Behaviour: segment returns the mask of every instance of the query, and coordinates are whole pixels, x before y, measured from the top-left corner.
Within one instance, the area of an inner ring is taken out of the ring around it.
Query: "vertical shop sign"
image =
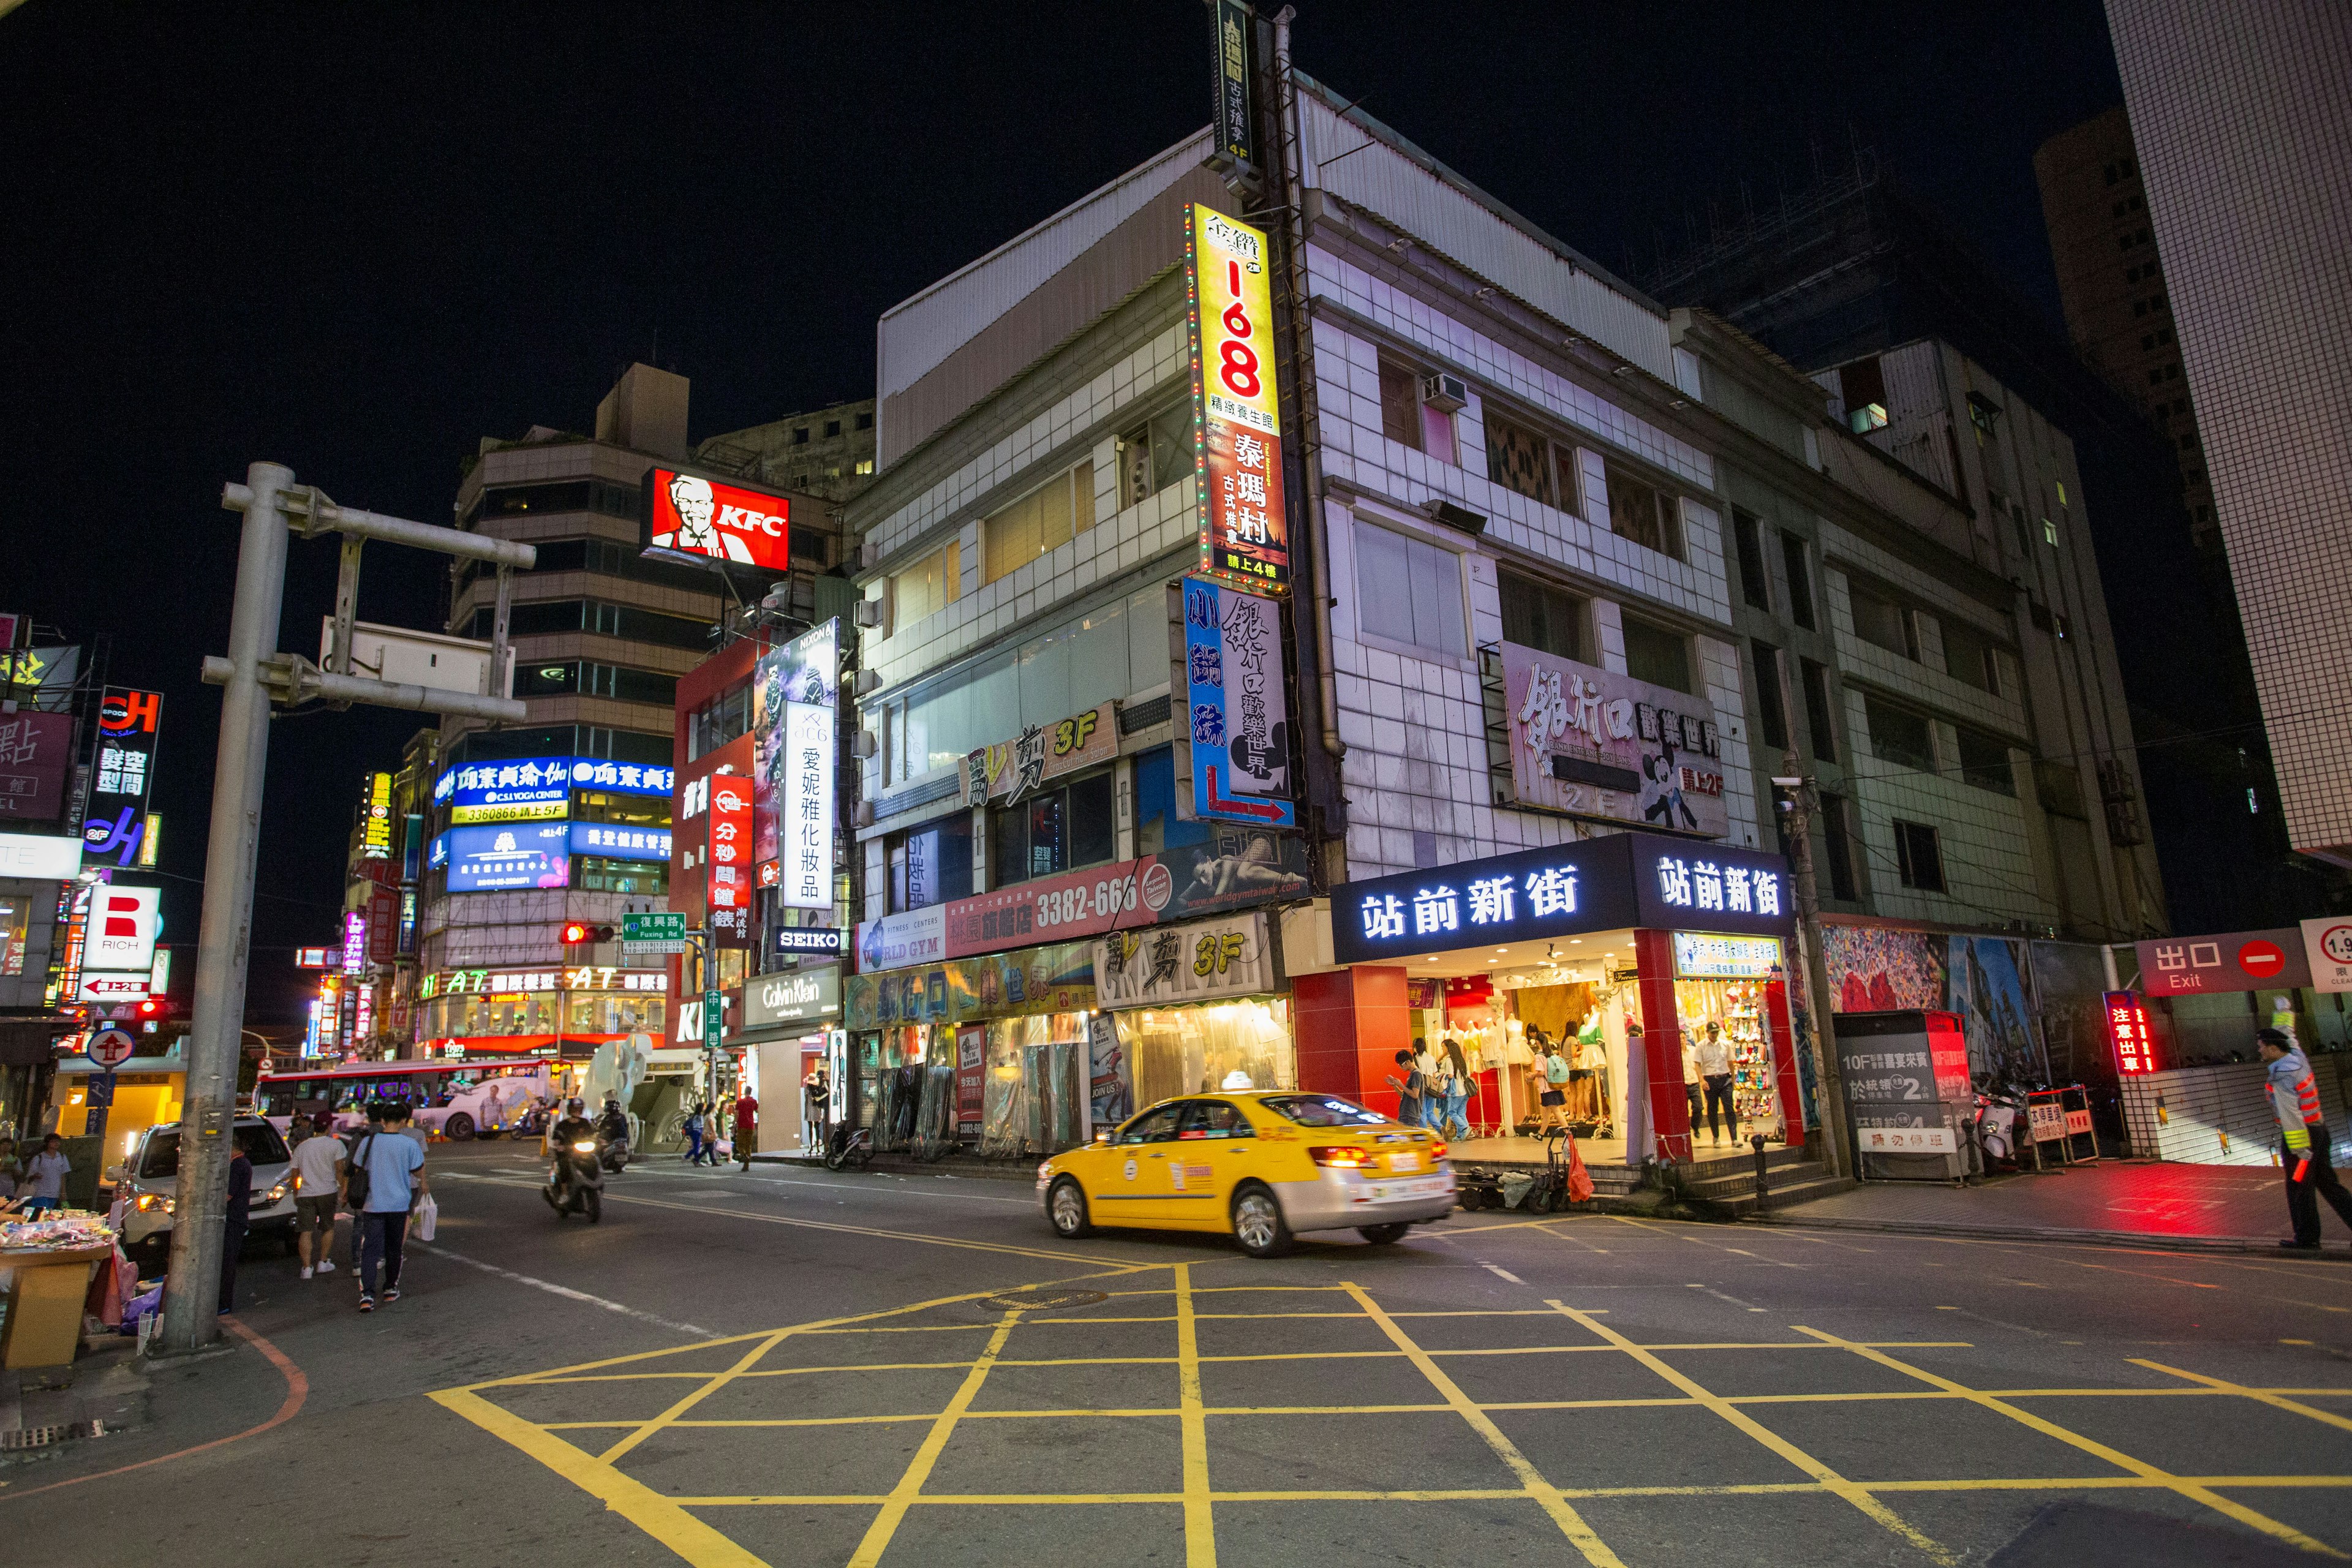
[[[1183,668],[1174,678],[1187,696],[1180,743],[1189,758],[1192,818],[1245,822],[1274,828],[1296,826],[1289,759],[1290,743],[1279,607],[1274,599],[1189,576],[1178,585],[1184,635]]]
[[[707,791],[709,889],[709,906],[713,910],[748,910],[752,898],[751,866],[754,832],[751,781],[731,774],[714,774],[701,784]]]
[[[1216,0],[1213,7],[1215,92],[1213,108],[1221,156],[1239,165],[1255,163],[1255,140],[1250,110],[1250,37],[1255,19],[1252,9],[1241,0]]]
[[[1089,1104],[1092,1124],[1097,1129],[1116,1126],[1132,1112],[1131,1074],[1111,1013],[1097,1011],[1089,1023],[1088,1047],[1090,1085]]]
[[[356,975],[363,971],[368,962],[367,922],[365,915],[356,910],[345,913],[341,957],[341,972],[348,975]]]
[[[2119,1074],[2129,1076],[2154,1070],[2153,1043],[2145,1005],[2135,993],[2126,991],[2103,994],[2106,1021]]]
[[[392,773],[379,771],[371,775],[362,840],[362,858],[369,860],[389,860],[392,853]]]
[[[118,868],[134,865],[144,832],[144,819],[159,732],[162,693],[108,687],[100,703],[97,765],[91,783],[88,813],[82,830],[88,854],[93,858],[113,856]]]
[[[1196,435],[1196,494],[1200,521],[1201,570],[1251,582],[1263,589],[1286,593],[1290,575],[1270,296],[1270,251],[1265,233],[1197,204],[1192,207],[1186,251],[1192,375]]]
[[[754,686],[755,798],[774,827],[760,823],[755,859],[779,862],[774,885],[784,908],[830,910],[834,903],[835,789],[839,694],[839,620],[835,617],[761,658]]]
[[[15,713],[0,718],[0,821],[47,822],[57,818],[65,801],[65,784],[72,761],[74,721],[70,714],[44,713],[20,707]]]
[[[983,1119],[986,1032],[985,1026],[971,1025],[959,1028],[956,1038],[956,1077],[957,1119],[961,1125],[978,1126]]]

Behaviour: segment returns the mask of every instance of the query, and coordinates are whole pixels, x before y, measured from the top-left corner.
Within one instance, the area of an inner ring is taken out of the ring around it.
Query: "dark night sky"
[[[1205,21],[1197,0],[1017,6],[728,5],[165,5],[35,0],[0,20],[0,425],[16,479],[0,501],[1,608],[112,640],[111,680],[167,693],[156,805],[166,816],[167,942],[194,942],[219,698],[194,672],[226,641],[237,519],[216,507],[219,485],[268,458],[351,505],[444,521],[465,453],[538,422],[578,430],[628,360],[654,357],[693,380],[695,437],[872,391],[874,324],[881,310],[1191,132],[1207,119]],[[2056,299],[2029,159],[2039,141],[2121,99],[2097,0],[2021,6],[1306,4],[1296,26],[1300,66],[1612,270],[1748,186],[1760,202],[1857,140],[1875,148],[2053,316]],[[392,759],[417,716],[362,710],[284,722],[272,738],[253,981],[257,1019],[292,1006],[286,946],[329,938],[361,772]],[[362,616],[438,628],[440,559],[372,548]],[[333,586],[332,544],[296,544],[281,647],[311,650]]]

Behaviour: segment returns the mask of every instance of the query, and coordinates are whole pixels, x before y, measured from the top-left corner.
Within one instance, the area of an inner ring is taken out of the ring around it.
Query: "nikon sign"
[[[836,1019],[840,1014],[840,984],[837,966],[828,966],[755,977],[746,982],[740,1027],[747,1030],[766,1027],[774,1025]]]

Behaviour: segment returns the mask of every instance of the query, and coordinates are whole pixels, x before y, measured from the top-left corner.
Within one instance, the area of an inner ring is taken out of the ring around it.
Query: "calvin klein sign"
[[[841,1010],[838,967],[831,965],[752,978],[746,983],[741,1026],[746,1029],[779,1024],[838,1018]]]

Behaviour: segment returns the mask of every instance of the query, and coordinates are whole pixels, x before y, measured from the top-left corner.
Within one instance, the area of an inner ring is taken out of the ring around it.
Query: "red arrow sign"
[[[1290,804],[1284,802],[1228,798],[1220,788],[1218,768],[1212,764],[1206,768],[1208,806],[1217,811],[1247,816],[1273,825],[1287,825],[1292,819]]]

